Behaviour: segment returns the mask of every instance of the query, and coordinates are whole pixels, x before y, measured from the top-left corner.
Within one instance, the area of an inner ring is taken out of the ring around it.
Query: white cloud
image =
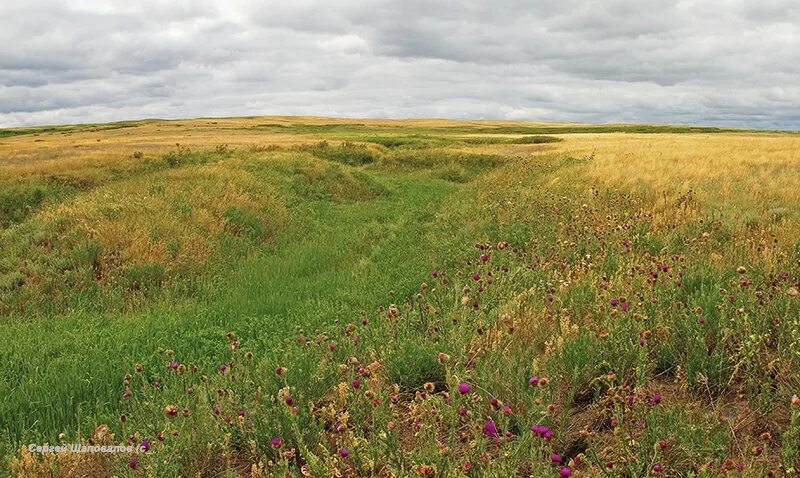
[[[33,1],[8,4],[0,23],[0,95],[0,126],[118,120],[135,118],[270,114],[305,114],[390,117],[474,117],[572,121],[694,123],[793,129],[800,129],[800,64],[795,60],[800,47],[800,9],[793,0],[684,0],[672,3],[655,0],[562,1],[526,0],[465,1],[397,0],[276,0],[256,3],[244,0],[102,1]]]

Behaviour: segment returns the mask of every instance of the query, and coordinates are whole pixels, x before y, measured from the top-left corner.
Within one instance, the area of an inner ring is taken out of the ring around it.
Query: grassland
[[[687,127],[427,120],[390,121],[284,117],[141,122],[0,130],[0,358],[0,469],[12,476],[610,476],[792,476],[800,467],[800,238],[800,135]],[[147,454],[28,453],[26,445],[77,443],[144,445]]]

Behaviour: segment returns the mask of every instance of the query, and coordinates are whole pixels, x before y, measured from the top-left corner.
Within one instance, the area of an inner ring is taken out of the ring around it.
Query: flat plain
[[[0,470],[12,476],[386,476],[793,476],[800,468],[800,134],[648,125],[588,125],[498,121],[358,120],[306,117],[254,117],[132,122],[0,130],[0,457]],[[34,453],[28,444],[129,445],[144,453]]]

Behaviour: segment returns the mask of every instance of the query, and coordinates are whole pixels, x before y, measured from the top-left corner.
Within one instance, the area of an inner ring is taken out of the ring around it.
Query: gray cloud
[[[171,1],[36,0],[5,7],[0,26],[0,82],[0,126],[106,121],[137,118],[272,114],[303,114],[378,117],[502,118],[563,121],[693,123],[800,130],[800,8],[794,0],[682,0],[674,2],[655,0],[560,1],[528,0],[463,1],[397,0],[276,0],[257,3],[246,0],[175,0]]]

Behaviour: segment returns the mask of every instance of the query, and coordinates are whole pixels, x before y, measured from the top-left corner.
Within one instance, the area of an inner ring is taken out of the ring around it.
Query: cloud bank
[[[684,123],[800,130],[800,4],[793,0],[684,0],[673,2],[650,0],[559,1],[529,0],[460,1],[402,0],[277,0],[258,2],[243,0],[102,1],[98,0],[34,1],[5,5],[0,25],[0,126],[94,122],[156,117],[166,118],[276,114],[298,114],[357,117],[436,117],[550,120],[558,121]]]

